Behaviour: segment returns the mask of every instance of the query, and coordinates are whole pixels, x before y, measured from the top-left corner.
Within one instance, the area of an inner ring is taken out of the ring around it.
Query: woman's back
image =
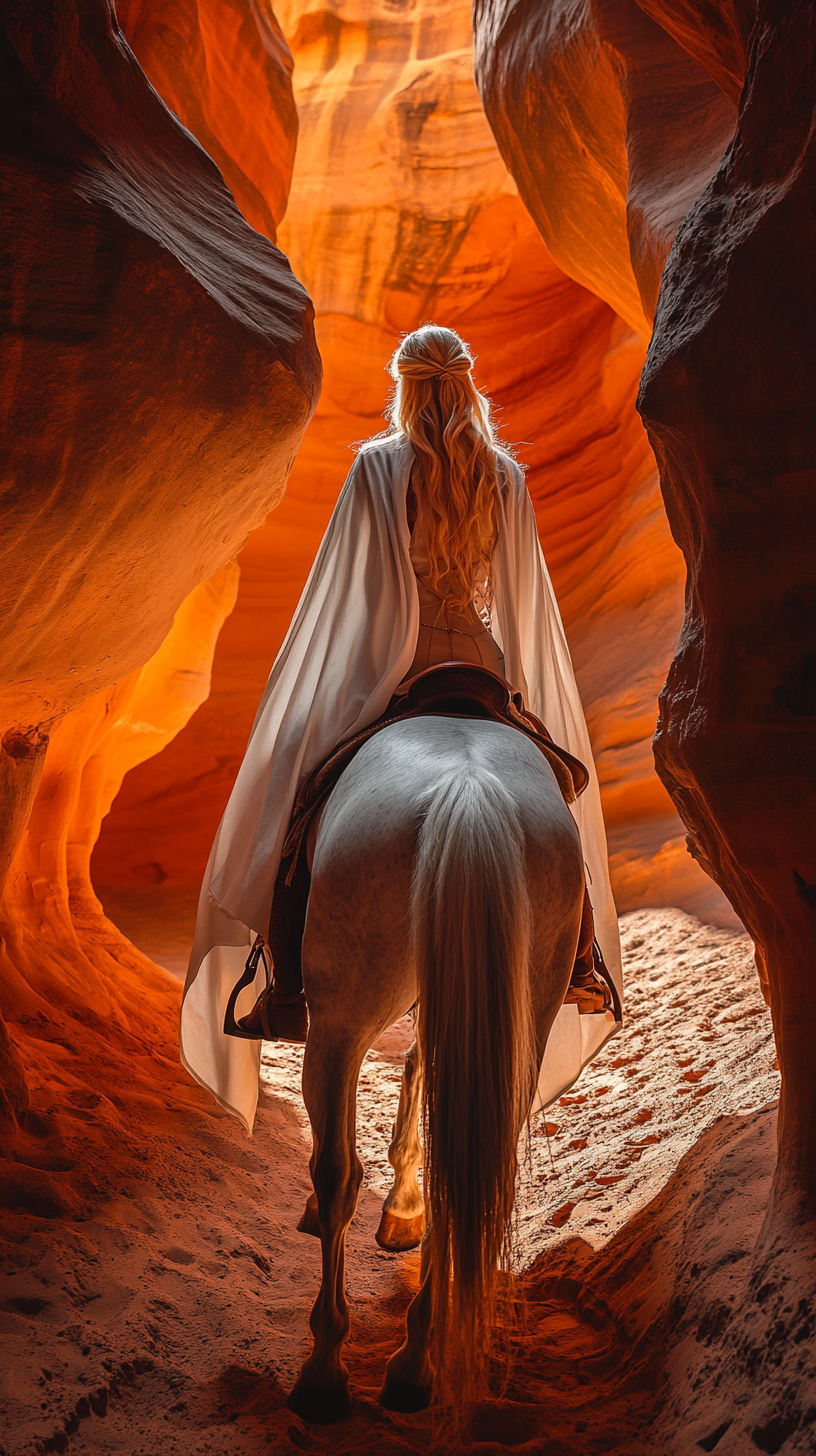
[[[473,598],[466,607],[445,599],[431,585],[431,550],[427,532],[418,511],[415,492],[410,488],[408,498],[408,519],[411,532],[410,556],[417,583],[419,602],[419,631],[415,655],[404,681],[408,680],[426,669],[444,662],[460,661],[483,666],[504,677],[504,657],[491,632],[488,601],[488,574],[483,565],[474,572]]]
[[[500,486],[499,458],[493,438],[487,401],[476,390],[471,374],[473,359],[455,332],[429,325],[406,337],[395,356],[391,370],[397,387],[391,411],[392,425],[411,443],[414,454],[407,505],[411,542],[410,553],[419,595],[419,634],[415,656],[406,678],[442,662],[461,661],[482,665],[503,675],[504,658],[490,631],[491,560],[498,529],[496,493]]]

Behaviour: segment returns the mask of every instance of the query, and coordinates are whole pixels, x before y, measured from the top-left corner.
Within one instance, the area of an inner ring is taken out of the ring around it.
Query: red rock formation
[[[252,226],[275,240],[277,225],[285,210],[297,140],[297,116],[291,86],[292,59],[272,10],[254,0],[194,0],[157,4],[155,0],[116,0],[117,17],[129,44],[156,90],[217,164],[241,211]]]
[[[476,78],[501,152],[554,257],[570,276],[585,284],[648,338],[662,267],[677,226],[714,171],[734,130],[735,109],[712,75],[633,0],[475,0]]]
[[[296,2],[277,9],[294,54],[300,133],[292,192],[280,239],[316,301],[317,327],[325,369],[324,392],[280,507],[241,555],[242,592],[216,648],[212,696],[169,750],[130,774],[104,827],[94,859],[94,878],[99,885],[194,880],[203,870],[208,848],[239,763],[260,693],[348,466],[351,443],[379,430],[389,382],[383,370],[402,330],[430,316],[461,330],[478,352],[477,377],[499,407],[503,434],[520,444],[595,740],[610,836],[614,882],[621,906],[674,903],[708,913],[722,898],[685,852],[681,826],[653,770],[651,747],[657,693],[680,621],[682,562],[669,537],[657,489],[655,465],[632,405],[644,347],[623,321],[555,267],[500,160],[473,86],[470,13],[466,3],[442,10],[424,2],[409,14],[386,7],[309,10]]]
[[[706,69],[632,1],[595,0],[588,6],[573,0],[479,0],[474,9],[476,74],[484,105],[501,151],[552,254],[569,275],[587,285],[647,339],[662,265],[679,222],[714,170],[733,131],[735,110]],[[725,901],[712,889],[706,894],[686,852],[681,827],[656,789],[650,789],[647,740],[651,718],[650,694],[671,654],[673,623],[664,615],[665,626],[634,646],[633,659],[650,666],[636,713],[642,806],[629,799],[625,813],[608,786],[603,800],[610,828],[612,879],[620,906],[676,903],[726,922]],[[661,617],[660,598],[651,595],[646,579],[656,539],[633,550],[626,576],[641,627]],[[618,770],[632,752],[631,711],[610,713],[610,698],[603,699],[605,734],[597,741],[603,763],[606,734],[614,735]],[[618,646],[610,653],[604,625],[590,601],[584,621],[596,638],[595,665],[614,664]],[[682,569],[675,564],[672,576],[679,594]],[[656,497],[652,508],[657,522],[663,514]]]
[[[74,1013],[99,980],[72,924],[66,842],[79,815],[85,861],[111,789],[99,787],[98,734],[107,739],[105,784],[118,783],[125,769],[172,736],[201,699],[203,665],[235,589],[222,575],[207,585],[279,498],[317,392],[319,373],[309,300],[278,249],[247,227],[211,161],[163,106],[136,64],[104,0],[69,1],[44,11],[14,6],[3,14],[4,245],[8,288],[3,310],[4,468],[0,582],[4,628],[0,654],[4,868],[31,813],[30,827],[11,867],[4,918],[3,1000],[6,1011],[61,1019],[68,1003]],[[165,692],[111,736],[111,715],[146,660],[154,676],[172,638],[175,665]],[[61,718],[37,793],[47,735]],[[1,1049],[19,1100],[14,1054]],[[113,985],[103,999],[107,1012],[121,994]]]
[[[699,0],[638,0],[639,8],[653,18],[670,35],[712,76],[722,90],[736,105],[739,100],[745,75],[749,38],[757,13],[756,0],[719,0],[718,6],[702,5]]]
[[[816,1196],[816,1013],[812,992],[813,945],[816,932],[816,759],[813,720],[816,709],[816,600],[814,596],[816,447],[816,310],[813,295],[816,15],[806,0],[783,4],[759,3],[735,142],[716,176],[683,223],[667,266],[639,403],[662,470],[661,481],[672,530],[686,556],[689,577],[684,628],[663,694],[656,746],[658,767],[688,827],[698,858],[727,893],[755,938],[772,1008],[783,1080],[780,1110],[780,1186],[789,1180]],[[707,28],[701,9],[697,34]]]
[[[684,626],[664,692],[655,746],[659,770],[689,830],[692,850],[734,904],[756,940],[761,974],[773,1009],[783,1083],[780,1123],[780,1180],[816,1193],[816,1073],[812,1056],[816,1014],[810,1010],[816,888],[812,735],[814,642],[813,577],[814,339],[812,272],[816,19],[804,0],[725,4],[714,10],[700,0],[644,0],[642,7],[595,0],[587,8],[530,0],[515,5],[487,0],[476,8],[480,81],[489,115],[526,199],[563,265],[631,316],[634,277],[644,302],[663,257],[656,240],[650,250],[634,208],[638,187],[651,197],[651,219],[665,217],[667,241],[690,203],[666,265],[640,403],[659,462],[666,510],[689,570]],[[637,98],[652,69],[661,94],[679,77],[681,104],[645,113]],[[729,106],[741,100],[736,135],[708,185],[703,185],[729,129]],[[627,230],[615,185],[625,144],[628,161]],[[595,89],[606,96],[606,131],[601,127]],[[661,149],[674,160],[668,173],[652,162]],[[623,105],[607,106],[612,75]],[[748,69],[740,96],[752,22]],[[566,105],[570,124],[554,114]]]

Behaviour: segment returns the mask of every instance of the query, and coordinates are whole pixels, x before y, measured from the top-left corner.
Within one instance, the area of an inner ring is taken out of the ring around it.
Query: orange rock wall
[[[475,0],[474,15],[477,78],[485,109],[503,156],[551,252],[566,272],[608,303],[648,341],[663,265],[677,227],[714,172],[733,133],[737,109],[707,69],[633,0]]]
[[[169,635],[149,663],[84,702],[61,720],[51,735],[46,763],[33,809],[9,871],[2,904],[4,919],[12,929],[11,942],[2,952],[4,1010],[14,1021],[24,1020],[54,992],[61,1006],[78,1013],[90,995],[103,997],[102,1014],[113,1011],[116,989],[108,984],[91,958],[82,955],[83,928],[102,911],[91,889],[89,866],[91,849],[126,772],[142,760],[160,752],[208,697],[213,648],[222,624],[234,605],[238,586],[238,568],[230,562],[191,593],[180,608]],[[43,939],[49,948],[50,974],[41,969]]]
[[[722,899],[685,852],[681,826],[653,771],[651,749],[657,691],[670,655],[682,608],[682,562],[669,537],[657,489],[655,465],[633,406],[645,348],[629,324],[555,265],[499,156],[474,87],[470,8],[424,2],[407,16],[385,4],[283,5],[275,10],[293,53],[300,136],[289,204],[278,238],[315,299],[317,332],[324,363],[324,390],[280,507],[243,550],[240,599],[218,642],[211,698],[168,751],[130,774],[103,829],[93,866],[98,884],[193,880],[201,873],[267,674],[351,459],[350,444],[381,429],[388,382],[383,369],[402,331],[430,317],[461,330],[477,352],[477,379],[495,401],[504,438],[519,442],[547,556],[555,579],[598,756],[619,904],[672,903],[715,914]]]
[[[104,915],[89,878],[90,851],[125,772],[147,755],[158,753],[207,696],[213,648],[220,628],[235,601],[238,571],[231,562],[187,596],[162,647],[148,663],[68,713],[52,732],[35,802],[11,864],[0,902],[0,983],[5,1021],[0,1017],[0,1207],[47,1218],[80,1216],[100,1197],[114,1168],[121,1170],[162,1108],[195,1105],[200,1099],[177,1064],[178,983],[133,947]],[[66,1155],[65,1139],[81,1117],[91,1124],[80,1163]],[[138,1122],[123,1146],[121,1114]]]
[[[1,60],[4,307],[0,315],[3,534],[0,538],[0,598],[4,627],[0,654],[0,866],[6,881],[0,908],[0,1004],[15,1024],[11,1038],[0,1019],[0,1135],[37,1138],[25,1122],[26,1104],[49,1046],[74,1018],[86,1027],[143,1024],[164,1045],[175,996],[169,986],[103,917],[87,877],[91,846],[125,772],[174,736],[207,695],[213,642],[236,597],[236,569],[230,559],[278,499],[320,386],[309,298],[278,248],[247,225],[212,162],[160,101],[128,49],[106,0],[70,0],[49,9],[18,7],[4,12]]]
[[[581,278],[587,270],[587,236],[595,240],[593,288],[616,300],[628,269],[645,303],[650,272],[642,222],[632,226],[637,189],[647,180],[653,219],[664,213],[674,242],[660,277],[660,295],[638,402],[657,456],[668,517],[689,569],[683,626],[663,691],[655,747],[658,769],[688,827],[690,850],[727,894],[754,938],[763,990],[772,1008],[782,1080],[776,1198],[794,1192],[797,1210],[816,1198],[816,1067],[812,1053],[816,1024],[811,994],[816,867],[814,844],[814,510],[814,345],[813,270],[816,19],[809,0],[740,0],[713,7],[700,0],[643,0],[642,4],[570,6],[569,0],[479,0],[476,9],[478,72],[491,124],[543,230],[552,229],[564,266]],[[608,152],[627,157],[627,227],[597,228],[602,215],[590,185],[602,149],[586,57],[611,68],[622,100],[617,116],[608,111]],[[572,88],[571,154],[560,146],[562,119],[539,106],[568,74]],[[674,106],[639,108],[652,80],[654,96],[676,83]],[[675,159],[669,172],[641,164],[662,148]],[[712,175],[717,115],[724,127],[722,153]],[[692,203],[677,227],[676,201],[685,188]],[[650,25],[660,31],[654,44],[640,46]]]
[[[62,6],[33,38],[21,20],[10,36],[20,52],[5,95],[16,116],[5,160],[4,212],[10,294],[2,340],[5,405],[3,451],[4,530],[0,547],[0,600],[6,629],[0,647],[4,728],[49,722],[150,657],[169,630],[177,607],[193,587],[229,559],[280,496],[320,381],[308,299],[280,252],[246,225],[211,162],[160,103],[114,28],[102,0],[84,0],[81,18]],[[48,44],[60,52],[60,76],[47,61]]]
[[[297,140],[297,116],[291,85],[292,59],[270,5],[252,0],[150,0],[117,0],[117,17],[130,46],[159,95],[215,161],[244,216],[252,227],[275,240],[277,225],[285,210]]]
[[[813,288],[813,238],[816,231],[816,13],[808,0],[760,1],[750,41],[736,138],[715,179],[685,220],[667,264],[639,404],[655,445],[669,520],[689,566],[684,628],[661,697],[655,750],[658,769],[686,821],[696,854],[736,906],[757,945],[757,960],[773,1014],[782,1080],[776,1200],[794,1192],[796,1210],[816,1207],[816,1014],[812,994],[816,903],[816,598],[814,594],[816,454],[816,301]],[[708,17],[700,6],[696,31],[705,37]]]

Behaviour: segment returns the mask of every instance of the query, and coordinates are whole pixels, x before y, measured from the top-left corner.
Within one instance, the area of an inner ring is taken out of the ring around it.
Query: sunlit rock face
[[[706,67],[650,17],[661,7],[621,0],[475,0],[474,13],[477,76],[484,105],[504,157],[554,257],[568,273],[606,301],[648,339],[663,264],[680,221],[708,182],[733,134],[736,108]]]
[[[662,267],[678,225],[715,170],[733,134],[736,112],[732,97],[724,94],[707,64],[717,47],[703,43],[693,55],[632,0],[595,0],[589,5],[572,0],[478,0],[474,8],[475,67],[482,100],[500,150],[551,253],[567,273],[605,301],[642,337],[648,340]],[[713,889],[706,891],[687,854],[681,827],[673,816],[662,817],[659,793],[653,791],[638,812],[617,813],[617,789],[607,781],[605,793],[614,884],[620,905],[685,903],[706,917],[728,920],[724,900]],[[617,672],[621,640],[634,623],[656,622],[662,597],[646,590],[613,637],[596,608],[584,618],[598,645],[591,661]],[[617,592],[644,589],[654,560],[670,560],[678,601],[683,577],[682,562],[669,546],[663,558],[653,542],[634,542],[615,584]],[[648,644],[634,632],[630,681],[636,684],[646,662],[659,678],[672,653],[674,624],[666,616]],[[633,692],[642,705],[637,733],[628,732],[633,714],[619,711],[606,717],[607,732],[620,733],[618,768],[636,751],[647,764],[650,700]],[[656,487],[652,507],[664,530]],[[575,653],[582,683],[584,669],[579,648]],[[601,753],[603,779],[612,765]],[[650,783],[645,770],[640,779],[642,793]]]
[[[61,1016],[61,983],[94,989],[93,953],[78,946],[73,914],[83,897],[71,888],[66,845],[82,845],[85,865],[102,815],[126,769],[169,741],[207,694],[213,642],[235,598],[235,567],[226,565],[277,500],[320,387],[310,301],[280,251],[246,224],[212,162],[163,105],[133,59],[104,0],[42,9],[19,7],[4,14],[3,139],[4,308],[2,328],[4,415],[0,595],[4,628],[0,650],[0,818],[8,893],[3,908],[3,1008],[24,1020],[44,1005]],[[138,710],[117,711],[138,678]]]
[[[384,367],[402,332],[429,318],[459,329],[478,354],[477,380],[496,402],[503,437],[518,444],[565,619],[598,757],[619,904],[680,904],[707,913],[721,906],[719,894],[685,852],[682,828],[654,772],[651,751],[655,703],[682,613],[682,561],[669,536],[659,497],[653,456],[633,407],[645,346],[627,322],[556,267],[502,162],[474,86],[470,8],[426,1],[406,13],[385,4],[277,5],[276,13],[293,54],[299,137],[291,194],[278,239],[315,300],[317,332],[324,363],[324,390],[282,503],[241,555],[242,592],[216,648],[211,699],[167,752],[130,775],[103,830],[93,867],[98,884],[191,880],[203,870],[209,844],[240,760],[260,693],[353,455],[350,445],[379,431],[389,383]]]
[[[295,153],[297,118],[291,83],[292,58],[270,6],[250,0],[117,0],[117,18],[130,46],[159,95],[195,137],[218,166],[241,211],[254,228],[275,240],[276,227],[285,209]]]

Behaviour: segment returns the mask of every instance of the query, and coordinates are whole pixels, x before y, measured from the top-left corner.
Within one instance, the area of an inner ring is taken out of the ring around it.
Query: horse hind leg
[[[422,1077],[415,1042],[406,1053],[398,1110],[388,1154],[394,1173],[394,1182],[384,1202],[382,1214],[375,1241],[383,1248],[390,1251],[405,1251],[419,1246],[425,1229],[425,1207],[416,1176],[422,1155],[418,1132],[419,1104]]]
[[[341,1419],[351,1410],[348,1372],[342,1360],[342,1347],[350,1329],[344,1277],[345,1234],[354,1214],[364,1169],[356,1153],[356,1087],[362,1058],[356,1047],[338,1045],[312,1028],[304,1057],[303,1094],[315,1141],[310,1167],[315,1193],[322,1262],[321,1286],[309,1320],[315,1343],[288,1401],[289,1407],[305,1420],[314,1423],[327,1423]]]
[[[434,1371],[430,1356],[429,1339],[432,1314],[433,1286],[431,1276],[432,1245],[430,1239],[423,1240],[420,1287],[409,1307],[406,1320],[406,1337],[402,1345],[388,1361],[384,1383],[378,1398],[381,1406],[402,1413],[416,1413],[429,1407],[433,1395]]]
[[[388,1153],[389,1161],[394,1171],[394,1182],[383,1204],[383,1211],[375,1237],[377,1243],[385,1250],[400,1253],[420,1246],[426,1224],[424,1203],[416,1175],[423,1156],[418,1134],[419,1104],[421,1081],[416,1042],[406,1052],[398,1109]],[[299,1231],[320,1238],[317,1194],[311,1192],[297,1226]]]

